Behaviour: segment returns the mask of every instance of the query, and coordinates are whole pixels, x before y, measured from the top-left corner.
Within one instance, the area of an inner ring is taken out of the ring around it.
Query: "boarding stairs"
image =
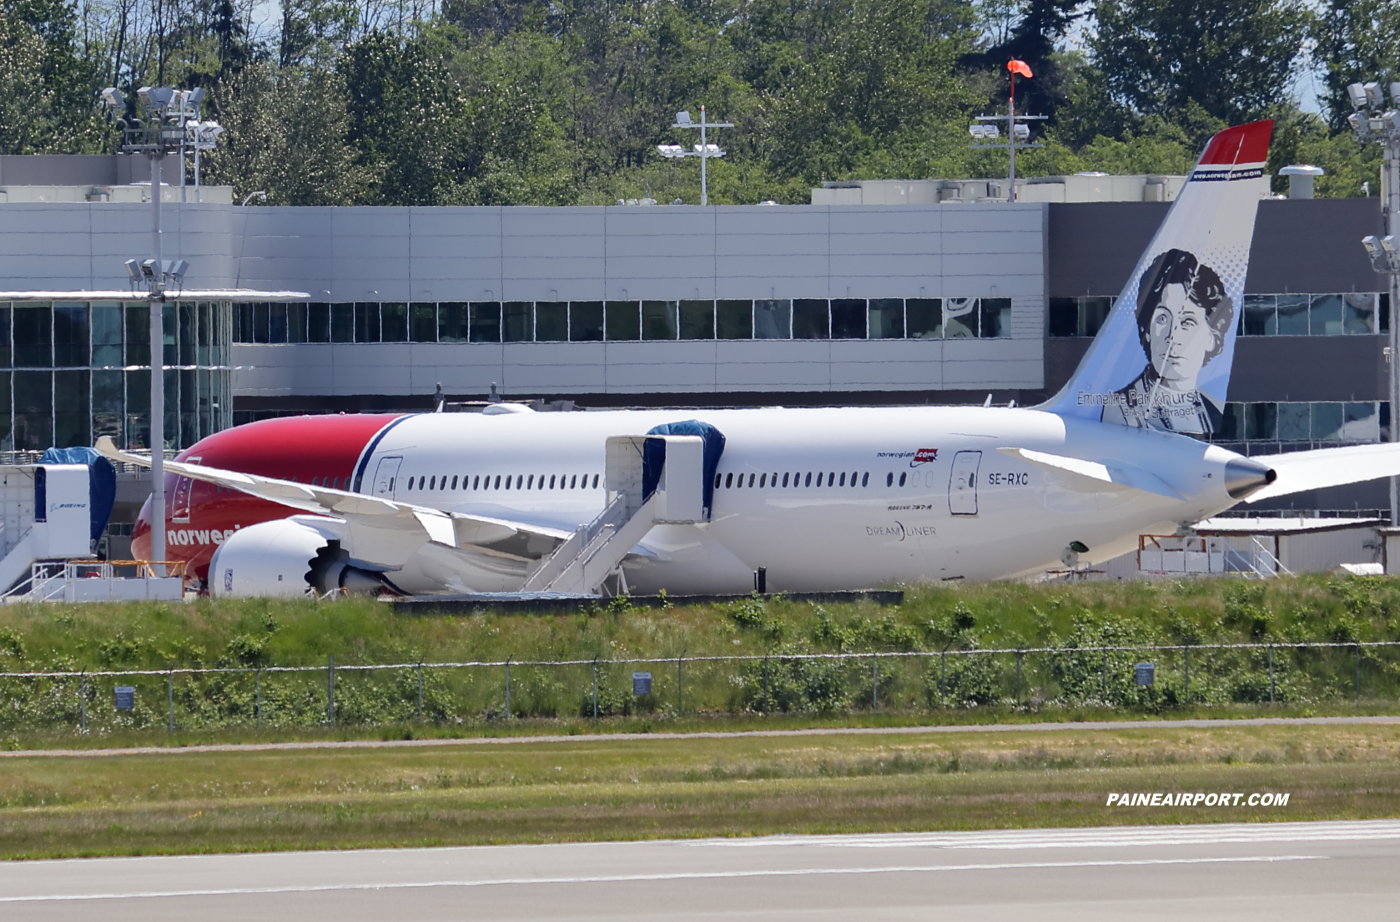
[[[696,436],[648,435],[610,437],[607,441],[605,473],[608,502],[601,513],[560,544],[528,577],[520,591],[571,594],[597,594],[607,579],[618,571],[623,561],[657,524],[693,524],[707,520],[704,497],[703,439]]]

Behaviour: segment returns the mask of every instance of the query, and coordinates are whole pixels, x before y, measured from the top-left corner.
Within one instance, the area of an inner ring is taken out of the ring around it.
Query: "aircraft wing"
[[[1272,455],[1252,456],[1252,460],[1265,464],[1277,472],[1277,480],[1250,495],[1247,501],[1252,502],[1314,489],[1344,485],[1400,475],[1400,443],[1376,443]]]
[[[445,512],[432,508],[389,499],[177,461],[165,461],[164,469],[179,476],[215,484],[301,511],[343,518],[354,532],[363,532],[360,547],[379,549],[367,558],[389,565],[401,562],[426,540],[449,547],[496,545],[518,537],[527,540],[511,542],[511,552],[519,555],[523,545],[526,557],[543,556],[574,533],[563,529],[489,517]],[[118,450],[108,436],[98,439],[95,449],[111,460],[151,466],[151,458]],[[374,540],[364,541],[371,533]]]

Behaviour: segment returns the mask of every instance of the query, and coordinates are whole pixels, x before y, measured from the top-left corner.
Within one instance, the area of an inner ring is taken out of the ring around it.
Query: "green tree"
[[[219,109],[225,130],[218,148],[206,158],[208,182],[232,185],[238,197],[256,190],[267,192],[269,205],[349,205],[363,202],[373,178],[358,161],[347,138],[350,120],[346,105],[346,90],[343,78],[331,71],[294,67],[278,68],[268,62],[249,66],[220,90]]]
[[[1313,25],[1314,59],[1325,69],[1324,90],[1320,97],[1330,126],[1335,131],[1347,130],[1346,118],[1353,110],[1346,88],[1350,83],[1380,81],[1383,85],[1400,80],[1400,5],[1392,0],[1328,0]]]
[[[1307,36],[1308,14],[1302,0],[1097,0],[1097,32],[1091,43],[1095,61],[1114,96],[1143,113],[1176,121],[1192,117],[1193,103],[1206,118],[1234,123],[1257,118],[1287,99],[1293,76],[1300,65]]]

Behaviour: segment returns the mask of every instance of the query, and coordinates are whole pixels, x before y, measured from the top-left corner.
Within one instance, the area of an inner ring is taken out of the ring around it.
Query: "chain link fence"
[[[1243,643],[1239,644],[1093,646],[900,652],[822,653],[539,661],[337,664],[332,656],[325,665],[0,673],[0,732],[66,729],[84,732],[201,730],[228,727],[280,728],[390,725],[403,723],[468,724],[524,718],[593,719],[652,714],[911,712],[988,707],[1037,710],[1054,706],[1149,710],[1233,704],[1374,704],[1400,701],[1400,642]]]

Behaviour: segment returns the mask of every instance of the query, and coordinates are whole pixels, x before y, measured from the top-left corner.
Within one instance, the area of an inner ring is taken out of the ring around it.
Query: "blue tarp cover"
[[[725,445],[725,436],[712,425],[696,420],[688,420],[658,425],[649,431],[647,435],[700,436],[703,441],[703,500],[707,518],[712,507],[715,474]],[[644,445],[643,456],[643,498],[649,498],[658,488],[665,457],[665,441],[660,439],[647,439]]]
[[[64,448],[66,449],[51,448],[46,450],[40,460],[40,464],[86,465],[89,469],[89,499],[91,540],[98,540],[107,526],[114,504],[116,485],[116,472],[110,461],[91,448],[85,447]]]

